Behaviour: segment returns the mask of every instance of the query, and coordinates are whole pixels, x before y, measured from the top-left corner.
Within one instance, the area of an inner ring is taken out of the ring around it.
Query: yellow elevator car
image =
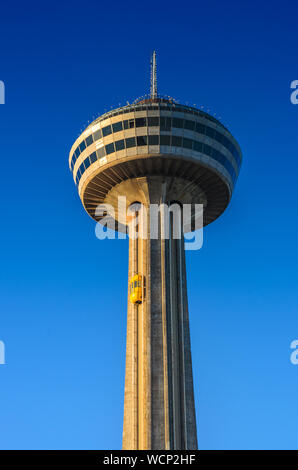
[[[141,304],[143,300],[143,285],[142,287],[143,281],[142,277],[140,274],[136,274],[130,279],[129,288],[129,296],[131,303],[137,304]]]

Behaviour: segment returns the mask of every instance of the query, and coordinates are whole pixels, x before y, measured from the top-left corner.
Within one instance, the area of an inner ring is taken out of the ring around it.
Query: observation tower
[[[184,238],[173,236],[175,231],[173,213],[166,209],[174,203],[183,209],[183,205],[201,204],[203,208],[203,226],[210,224],[223,213],[231,198],[241,165],[242,155],[238,143],[224,125],[209,114],[193,107],[181,105],[171,98],[157,94],[156,67],[156,56],[154,51],[151,62],[151,94],[132,103],[106,113],[92,122],[73,144],[69,157],[69,165],[84,208],[93,219],[100,222],[106,221],[106,213],[98,211],[99,206],[109,204],[115,210],[111,219],[118,231],[126,231],[133,217],[124,218],[123,214],[133,206],[150,208],[155,203],[160,209],[157,214],[157,237],[150,236],[152,212],[135,209],[136,230],[143,226],[143,236],[129,238],[129,258],[126,363],[123,438],[123,449],[166,450],[197,450],[197,436],[193,384],[186,277]],[[190,219],[178,219],[182,231],[186,232],[194,229],[194,217],[193,212]],[[126,197],[124,211],[119,210],[119,197]],[[169,227],[168,236],[164,236],[165,227]]]

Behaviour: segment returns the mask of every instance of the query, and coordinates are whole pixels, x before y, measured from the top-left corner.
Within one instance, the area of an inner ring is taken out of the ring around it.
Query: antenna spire
[[[157,87],[156,68],[156,51],[154,50],[152,55],[151,62],[151,88],[150,92],[151,96],[151,99],[156,99],[157,97]]]

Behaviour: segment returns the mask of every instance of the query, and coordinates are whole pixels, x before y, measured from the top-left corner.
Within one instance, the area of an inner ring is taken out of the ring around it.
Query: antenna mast
[[[156,68],[156,51],[154,50],[152,55],[151,62],[151,99],[156,99],[157,97],[157,87]]]

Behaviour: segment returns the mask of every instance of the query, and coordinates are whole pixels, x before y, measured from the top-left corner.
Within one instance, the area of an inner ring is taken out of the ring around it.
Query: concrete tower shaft
[[[158,204],[161,208],[159,214],[158,235],[157,239],[150,239],[150,211],[138,213],[138,229],[143,232],[141,237],[129,240],[129,280],[137,273],[142,275],[143,282],[144,300],[139,306],[128,301],[126,363],[124,418],[123,437],[123,449],[197,449],[197,440],[192,369],[186,279],[184,244],[183,238],[173,239],[173,213],[164,210],[162,204],[168,204],[172,197],[169,182],[165,183],[162,178],[154,177],[139,183],[139,189],[134,196],[142,199],[143,205]],[[169,223],[169,238],[165,239],[164,226]],[[143,224],[147,233],[141,230]]]

